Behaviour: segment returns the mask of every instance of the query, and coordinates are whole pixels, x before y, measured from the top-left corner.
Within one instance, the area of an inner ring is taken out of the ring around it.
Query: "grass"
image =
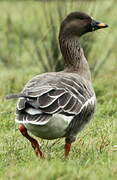
[[[64,139],[53,141],[40,140],[44,152],[46,157],[44,160],[37,159],[29,143],[22,137],[14,120],[16,115],[14,115],[15,109],[16,101],[6,101],[4,98],[6,94],[19,92],[27,81],[35,75],[47,70],[43,67],[46,67],[48,71],[54,67],[48,65],[47,49],[52,50],[53,28],[49,26],[50,21],[49,16],[52,9],[55,13],[52,17],[55,22],[55,27],[56,35],[53,36],[57,38],[58,29],[60,22],[56,9],[57,7],[57,3],[50,2],[49,4],[40,2],[28,2],[28,7],[26,2],[16,2],[0,1],[0,13],[1,17],[0,22],[0,38],[1,42],[0,47],[0,128],[0,180],[20,180],[24,179],[29,180],[48,180],[64,180],[68,179],[75,180],[115,180],[117,176],[117,132],[116,120],[117,118],[117,110],[116,106],[117,102],[117,73],[116,69],[117,63],[117,55],[115,41],[117,36],[116,27],[116,5],[114,1],[92,2],[78,4],[75,1],[71,3],[71,1],[65,5],[61,4],[59,5],[63,8],[62,17],[73,9],[73,10],[80,9],[88,12],[96,18],[102,20],[110,25],[110,29],[98,31],[92,34],[87,34],[82,41],[88,40],[85,46],[86,54],[88,58],[93,76],[93,83],[97,97],[97,109],[94,118],[78,136],[77,141],[72,146],[72,147],[69,159],[66,162],[63,157],[64,150]],[[47,12],[48,22],[40,23]],[[43,54],[45,61],[43,63],[40,58]],[[56,55],[50,54],[50,60],[52,56],[55,60]],[[57,58],[61,58],[59,52]],[[54,63],[53,58],[51,63]],[[38,35],[38,29],[40,33]]]

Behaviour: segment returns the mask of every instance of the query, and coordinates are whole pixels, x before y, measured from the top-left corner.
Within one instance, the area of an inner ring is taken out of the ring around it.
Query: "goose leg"
[[[39,143],[36,141],[38,140],[36,140],[28,134],[26,127],[22,124],[20,124],[19,127],[19,129],[22,135],[25,137],[30,141],[33,148],[35,152],[36,156],[44,157],[42,151],[40,149]]]
[[[67,158],[69,154],[71,147],[71,143],[69,141],[68,143],[66,138],[66,141],[65,145],[64,149],[65,149],[64,154],[65,158]]]

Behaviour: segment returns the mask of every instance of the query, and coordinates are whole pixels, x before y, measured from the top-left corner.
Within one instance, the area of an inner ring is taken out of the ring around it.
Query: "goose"
[[[21,134],[30,141],[35,153],[39,157],[45,157],[41,149],[39,142],[34,138],[30,136],[28,132],[42,139],[51,140],[59,138],[65,138],[64,155],[66,159],[69,154],[71,148],[71,144],[76,140],[77,135],[91,119],[95,111],[96,103],[96,96],[94,90],[92,86],[91,75],[90,69],[79,40],[81,36],[85,34],[99,29],[108,27],[108,25],[94,20],[94,19],[85,13],[76,11],[68,14],[62,22],[60,27],[59,36],[59,40],[60,48],[64,61],[64,70],[59,72],[50,72],[41,74],[34,77],[27,83],[21,92],[17,94],[13,94],[6,96],[6,99],[11,99],[15,98],[18,99],[16,109],[16,117],[15,121],[18,123]]]

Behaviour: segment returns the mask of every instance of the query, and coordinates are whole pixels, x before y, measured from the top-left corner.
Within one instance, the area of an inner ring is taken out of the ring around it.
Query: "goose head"
[[[82,12],[73,12],[71,13],[62,21],[60,29],[60,35],[67,36],[77,36],[79,37],[86,33],[90,32],[103,28],[107,28],[108,26],[108,25],[98,21],[94,20],[93,18],[86,14]]]

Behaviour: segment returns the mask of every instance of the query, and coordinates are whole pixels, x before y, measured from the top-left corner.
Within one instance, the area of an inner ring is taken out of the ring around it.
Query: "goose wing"
[[[83,108],[85,104],[89,102],[90,99],[94,96],[94,92],[91,87],[84,79],[77,75],[75,76],[69,73],[63,75],[63,73],[46,73],[48,74],[41,75],[34,78],[30,81],[28,83],[22,92],[17,104],[17,110],[18,114],[23,114],[20,112],[24,112],[30,115],[31,121],[38,121],[38,122],[42,121],[42,116],[43,118],[43,122],[48,120],[50,116],[57,113],[66,115],[67,116],[74,116],[78,114]]]

